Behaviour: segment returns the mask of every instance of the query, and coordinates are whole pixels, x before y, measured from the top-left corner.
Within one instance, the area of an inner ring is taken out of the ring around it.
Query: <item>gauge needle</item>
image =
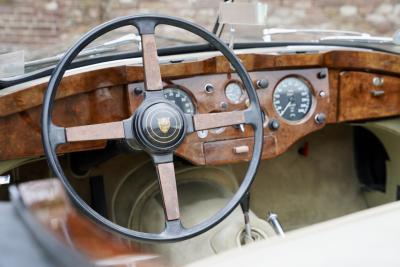
[[[279,115],[281,116],[285,115],[284,114],[287,110],[293,103],[291,99]]]

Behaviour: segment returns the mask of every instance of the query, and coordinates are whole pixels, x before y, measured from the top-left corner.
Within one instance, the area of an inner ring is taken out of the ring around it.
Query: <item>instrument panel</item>
[[[271,158],[285,151],[297,140],[305,135],[321,128],[325,125],[329,106],[329,89],[328,70],[324,68],[276,71],[255,71],[249,73],[254,83],[265,118],[264,129],[264,151],[263,158]],[[222,112],[243,110],[250,106],[246,91],[236,74],[232,73],[226,74],[215,74],[171,80],[164,86],[164,94],[167,100],[174,101],[186,114]],[[176,153],[181,156],[196,164],[222,164],[230,162],[237,162],[250,159],[252,152],[252,128],[248,125],[235,125],[196,132],[186,137],[185,141],[178,149]],[[143,83],[129,84],[131,88],[142,87]]]
[[[256,87],[261,107],[265,117],[263,159],[272,158],[283,153],[298,140],[312,132],[321,129],[325,124],[399,116],[400,109],[398,93],[400,56],[394,54],[359,51],[332,50],[324,53],[278,55],[253,53],[239,55]],[[60,86],[60,93],[55,104],[53,117],[56,124],[65,127],[112,122],[129,118],[136,110],[143,100],[143,66],[129,62],[116,66],[112,65],[101,68],[90,68],[65,76]],[[231,71],[229,63],[222,57],[216,56],[210,58],[184,62],[172,62],[160,65],[165,88],[175,88],[180,90],[178,95],[167,96],[188,112],[198,114],[242,110],[249,105],[245,88],[240,91],[237,86],[228,84],[241,80]],[[46,80],[37,80],[30,82],[16,85],[12,88],[6,88],[0,98],[1,142],[0,160],[5,160],[43,155],[40,131],[40,118],[43,93],[47,86]],[[252,152],[252,126],[235,125],[203,132],[196,132],[188,135],[176,152],[177,155],[197,165],[231,163],[250,159]],[[91,142],[73,143],[59,147],[58,152],[63,153],[104,148],[108,142],[104,140]],[[289,90],[284,88],[278,93],[279,83],[293,77],[298,78],[309,86],[307,91],[303,85],[298,85],[301,98],[293,99]],[[279,98],[277,92],[287,103],[273,103]],[[188,103],[184,100],[187,95],[191,99]],[[290,107],[283,113],[288,101]],[[10,146],[9,143],[18,143],[18,146]]]

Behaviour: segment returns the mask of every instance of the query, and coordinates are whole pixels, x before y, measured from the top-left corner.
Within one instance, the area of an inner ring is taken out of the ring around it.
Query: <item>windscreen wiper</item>
[[[365,43],[388,43],[393,44],[400,45],[400,30],[395,33],[393,37],[373,36],[367,33],[354,31],[337,30],[321,29],[295,29],[275,28],[263,29],[263,40],[266,42],[271,42],[274,35],[298,34],[317,35],[329,35],[317,39],[314,41],[345,41]]]
[[[89,57],[101,54],[108,53],[116,51],[119,47],[133,43],[137,45],[138,51],[141,51],[141,37],[133,33],[131,33],[122,36],[114,40],[106,42],[100,45],[88,48],[82,50],[75,59],[81,59],[79,58]],[[57,63],[60,59],[64,56],[65,52],[54,56],[46,58],[30,61],[24,64],[25,68],[34,67],[44,65],[49,65]],[[167,41],[178,42],[184,44],[195,44],[196,42],[191,41],[172,37],[164,36],[158,36],[156,37]]]
[[[341,41],[356,42],[360,43],[381,44],[388,44],[400,46],[400,30],[397,30],[393,36],[394,37],[374,36],[331,36],[323,37],[318,40],[322,41]]]
[[[393,43],[393,38],[391,37],[387,37],[367,36],[342,36],[338,35],[340,36],[329,36],[320,38],[319,41],[347,41],[354,42],[373,43]]]
[[[272,41],[272,36],[277,35],[298,34],[309,34],[322,35],[327,34],[331,35],[333,34],[343,36],[353,36],[370,37],[371,35],[367,33],[360,32],[354,31],[334,30],[324,29],[296,29],[276,28],[271,28],[267,29],[263,29],[263,41],[268,42]]]

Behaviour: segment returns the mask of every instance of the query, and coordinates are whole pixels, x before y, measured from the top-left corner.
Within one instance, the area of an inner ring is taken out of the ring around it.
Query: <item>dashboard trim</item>
[[[350,117],[340,117],[341,111],[338,107],[342,104],[340,73],[344,71],[370,72],[391,77],[397,80],[400,75],[400,55],[369,51],[339,50],[319,53],[291,54],[259,54],[251,53],[239,55],[254,81],[263,77],[269,79],[269,88],[257,90],[263,107],[270,119],[276,118],[272,109],[269,95],[277,79],[283,75],[294,74],[307,75],[315,88],[327,87],[328,95],[322,100],[318,100],[318,104],[306,122],[296,126],[280,121],[281,126],[278,131],[265,130],[265,136],[273,135],[276,140],[276,152],[268,154],[267,158],[281,154],[302,137],[325,126],[317,125],[313,119],[317,112],[324,112],[327,116],[327,123],[350,121]],[[132,65],[124,65],[123,62],[132,62],[136,61],[124,61],[114,62],[69,71],[61,83],[57,100],[54,117],[58,124],[66,127],[109,122],[126,119],[135,111],[143,97],[134,93],[134,87],[143,81],[143,69],[138,62]],[[39,117],[43,94],[48,81],[44,79],[15,86],[0,91],[0,160],[43,155],[40,139],[40,130]],[[166,85],[171,83],[181,86],[193,97],[198,114],[246,109],[245,101],[238,104],[228,103],[226,110],[221,110],[221,102],[228,102],[221,87],[228,81],[235,78],[235,74],[230,74],[230,67],[226,60],[220,56],[216,56],[190,62],[170,63],[161,65],[161,74]],[[209,147],[210,143],[228,140],[238,140],[252,136],[252,128],[247,126],[244,133],[233,127],[227,127],[221,135],[210,130],[205,138],[199,138],[196,133],[191,134],[177,150],[176,154],[196,164],[206,164],[205,146]],[[81,142],[61,146],[59,153],[92,149],[101,149],[107,144],[102,140],[93,142]],[[320,84],[315,75],[317,70],[325,70],[330,74]],[[211,81],[215,88],[214,92],[210,94],[204,93],[204,86]],[[369,114],[359,114],[354,119],[370,119]],[[372,118],[386,117],[388,113],[383,112]],[[389,116],[399,116],[400,111],[391,112]],[[123,64],[118,66],[112,64]]]

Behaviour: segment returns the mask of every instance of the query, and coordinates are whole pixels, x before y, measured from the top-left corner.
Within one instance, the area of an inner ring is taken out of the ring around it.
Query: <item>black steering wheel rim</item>
[[[184,240],[200,234],[215,226],[228,216],[237,206],[252,184],[261,158],[263,142],[263,121],[262,114],[256,91],[247,71],[236,56],[221,40],[204,28],[188,21],[168,16],[156,15],[137,15],[118,18],[100,25],[88,32],[67,51],[54,70],[49,81],[47,89],[44,96],[41,120],[42,124],[42,140],[46,157],[49,165],[53,172],[62,182],[73,203],[79,208],[90,218],[105,228],[126,237],[149,242],[168,242]],[[154,32],[154,28],[160,24],[172,26],[186,30],[201,37],[212,45],[224,55],[236,71],[243,83],[248,95],[250,103],[248,115],[254,130],[254,139],[253,154],[243,181],[231,200],[220,210],[209,219],[189,229],[182,228],[180,221],[167,223],[165,231],[161,233],[146,233],[129,229],[116,224],[97,213],[84,201],[79,196],[69,182],[62,169],[56,154],[57,140],[60,136],[57,132],[57,126],[53,124],[52,119],[53,104],[58,87],[68,67],[79,52],[94,40],[108,32],[124,26],[134,26],[138,29],[140,34],[144,34]]]

